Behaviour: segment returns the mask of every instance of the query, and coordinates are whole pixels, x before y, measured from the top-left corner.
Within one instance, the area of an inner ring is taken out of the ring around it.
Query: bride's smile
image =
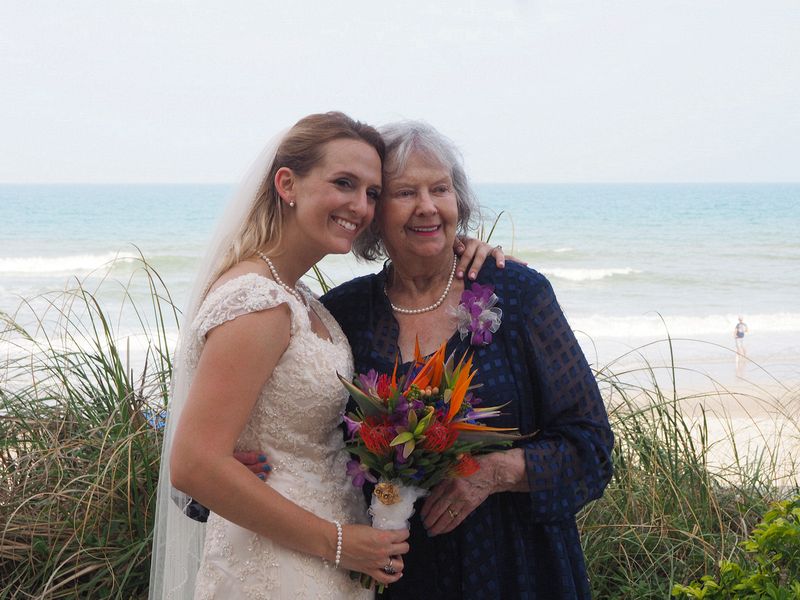
[[[284,202],[290,204],[291,209],[287,211],[285,224],[287,235],[284,239],[285,251],[294,256],[305,257],[312,265],[327,254],[341,254],[349,252],[356,237],[373,219],[376,203],[381,191],[381,160],[374,148],[362,140],[338,139],[323,145],[321,161],[306,174],[298,173],[287,167],[278,170],[275,177],[277,190]]]

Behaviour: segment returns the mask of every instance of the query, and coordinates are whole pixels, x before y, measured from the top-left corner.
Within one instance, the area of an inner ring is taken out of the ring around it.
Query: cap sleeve
[[[297,325],[297,307],[298,301],[274,281],[255,273],[249,273],[230,280],[211,292],[204,300],[192,324],[193,334],[197,340],[202,340],[210,330],[239,316],[272,308],[285,303],[292,309],[291,335],[294,335]]]

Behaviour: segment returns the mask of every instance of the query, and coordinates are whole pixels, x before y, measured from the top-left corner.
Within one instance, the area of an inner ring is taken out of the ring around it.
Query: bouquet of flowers
[[[397,362],[391,376],[372,371],[356,377],[353,383],[339,377],[357,405],[356,412],[344,415],[349,437],[346,448],[355,458],[348,463],[348,472],[356,486],[363,486],[365,481],[376,483],[370,509],[374,526],[383,529],[404,528],[413,513],[413,503],[440,481],[448,477],[467,476],[477,472],[479,465],[472,455],[488,446],[508,445],[520,437],[514,428],[491,427],[481,422],[485,419],[498,416],[503,406],[482,407],[471,383],[476,373],[472,368],[472,356],[464,357],[456,364],[452,355],[445,361],[445,343],[426,361],[421,360],[418,342],[415,351],[415,364],[401,381],[397,381]]]

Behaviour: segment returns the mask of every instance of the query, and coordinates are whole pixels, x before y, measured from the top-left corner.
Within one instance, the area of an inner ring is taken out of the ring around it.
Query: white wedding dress
[[[363,498],[346,475],[347,456],[339,426],[348,395],[336,376],[337,372],[349,380],[353,375],[353,361],[349,345],[338,324],[306,287],[297,286],[332,336],[330,341],[318,337],[311,328],[308,313],[298,300],[273,281],[257,274],[247,274],[227,282],[207,296],[191,326],[187,354],[190,370],[196,368],[206,335],[211,329],[238,316],[287,303],[291,311],[291,337],[288,347],[261,392],[247,424],[236,444],[237,450],[263,450],[273,468],[265,484],[321,518],[348,523],[367,523]],[[350,578],[347,571],[327,566],[320,558],[290,550],[220,517],[212,512],[208,520],[202,559],[196,581],[195,599],[367,599],[374,595]]]

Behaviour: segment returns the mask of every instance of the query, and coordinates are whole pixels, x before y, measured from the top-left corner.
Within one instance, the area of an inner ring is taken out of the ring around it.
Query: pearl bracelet
[[[340,565],[341,556],[342,552],[342,547],[343,529],[341,524],[338,520],[334,520],[333,523],[336,527],[337,531],[337,544],[335,557],[334,568],[338,568]]]

